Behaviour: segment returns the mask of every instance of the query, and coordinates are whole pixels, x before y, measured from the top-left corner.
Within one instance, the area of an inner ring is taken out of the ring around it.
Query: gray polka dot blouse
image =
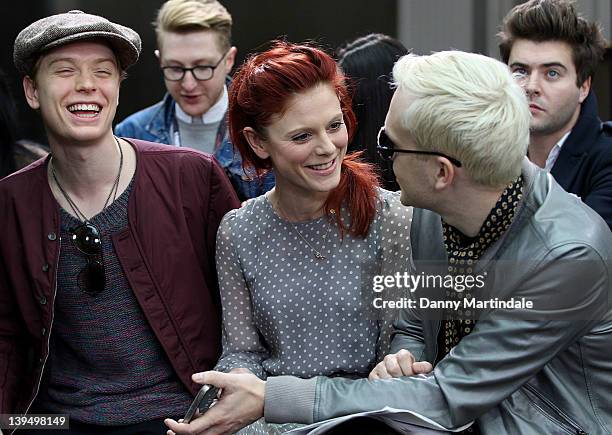
[[[215,370],[225,371],[244,366],[264,380],[267,376],[288,375],[310,377],[319,375],[359,377],[366,376],[388,350],[391,319],[373,309],[372,275],[408,271],[409,254],[409,238],[412,210],[399,202],[399,194],[379,189],[380,202],[376,216],[365,239],[345,235],[342,240],[336,226],[325,217],[291,224],[276,214],[266,194],[248,201],[242,208],[229,212],[223,219],[218,231],[216,256],[223,311],[223,353]],[[316,259],[316,251],[327,258]],[[342,210],[343,216],[349,220],[346,210]]]

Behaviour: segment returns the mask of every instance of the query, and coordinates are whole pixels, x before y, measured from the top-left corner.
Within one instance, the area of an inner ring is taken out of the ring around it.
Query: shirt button
[[[49,264],[44,264],[42,267],[42,271],[45,272],[47,272],[49,269]]]
[[[57,237],[55,232],[50,232],[47,237],[48,237],[49,240],[54,241],[55,241]]]
[[[39,298],[39,301],[41,305],[46,305],[47,301],[47,299],[44,295]]]

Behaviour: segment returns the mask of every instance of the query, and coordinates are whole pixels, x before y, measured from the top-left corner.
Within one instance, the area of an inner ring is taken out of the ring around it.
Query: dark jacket
[[[128,205],[129,228],[112,236],[114,247],[123,270],[149,323],[179,378],[193,394],[198,390],[190,378],[192,373],[212,368],[220,355],[220,305],[215,267],[215,239],[218,225],[226,212],[239,206],[236,196],[223,171],[212,157],[196,151],[134,140],[130,140],[137,152],[137,163],[134,182]],[[50,336],[53,332],[54,301],[57,290],[57,268],[61,246],[65,241],[60,239],[60,210],[47,181],[47,158],[0,181],[0,225],[3,234],[0,246],[0,413],[24,413],[36,397],[49,351]]]
[[[607,224],[612,230],[612,129],[603,125],[598,116],[596,95],[592,91],[583,103],[579,117],[573,129],[563,145],[551,172],[555,179],[565,190],[578,196],[588,205],[603,217]]]

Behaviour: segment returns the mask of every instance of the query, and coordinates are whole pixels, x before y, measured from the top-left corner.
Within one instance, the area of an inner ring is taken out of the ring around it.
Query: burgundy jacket
[[[149,323],[181,381],[194,395],[198,388],[190,379],[192,373],[213,368],[220,354],[220,303],[215,264],[215,241],[218,225],[226,212],[240,205],[227,177],[213,157],[191,150],[129,139],[137,152],[137,163],[134,182],[128,205],[129,228],[112,236],[114,247],[125,274]],[[57,286],[57,267],[62,243],[70,243],[60,239],[60,210],[47,181],[47,157],[0,181],[0,225],[2,236],[0,243],[0,413],[25,413],[37,395],[49,350],[49,340],[53,330],[54,302]]]

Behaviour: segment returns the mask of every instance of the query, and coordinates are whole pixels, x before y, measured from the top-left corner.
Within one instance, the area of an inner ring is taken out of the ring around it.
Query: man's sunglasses
[[[102,244],[99,230],[92,224],[88,222],[84,222],[83,224],[71,230],[72,234],[72,240],[77,249],[86,256],[87,263],[78,276],[78,284],[81,290],[86,293],[92,295],[96,295],[104,289],[105,285],[105,274],[104,265],[102,257]]]
[[[458,160],[443,153],[434,151],[409,150],[399,149],[395,146],[394,142],[387,136],[384,126],[379,130],[377,141],[377,150],[382,159],[390,161],[393,160],[394,153],[418,154],[439,156],[447,158],[452,164],[458,167],[462,167],[462,163]]]

